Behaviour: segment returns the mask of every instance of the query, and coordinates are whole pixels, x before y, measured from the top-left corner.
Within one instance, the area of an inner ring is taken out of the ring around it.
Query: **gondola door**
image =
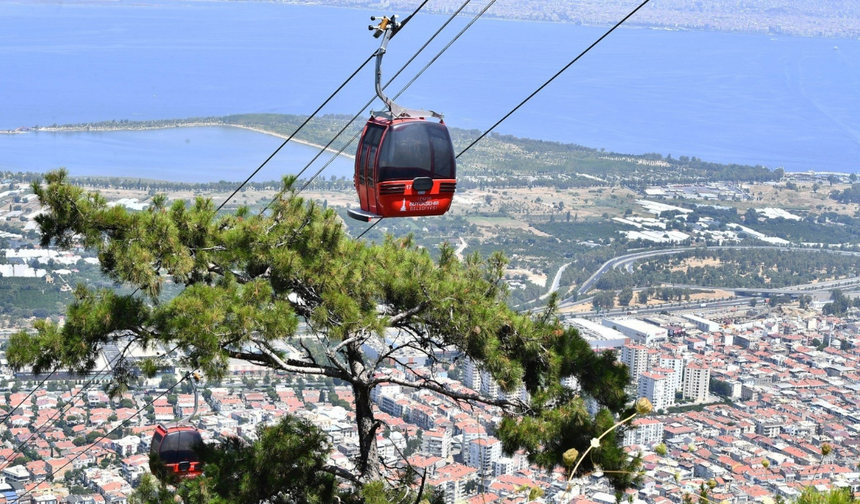
[[[375,181],[379,146],[383,135],[385,131],[385,127],[368,122],[361,140],[356,161],[356,184],[361,210],[377,215],[377,203]]]

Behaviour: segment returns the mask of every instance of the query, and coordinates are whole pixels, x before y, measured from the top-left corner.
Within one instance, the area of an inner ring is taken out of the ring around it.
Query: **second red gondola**
[[[181,477],[194,477],[202,474],[202,466],[196,451],[203,443],[202,437],[196,428],[190,425],[178,425],[166,426],[159,424],[152,438],[150,449],[150,461],[151,465],[157,462],[165,466],[169,475]],[[150,467],[153,473],[158,475],[158,468]]]

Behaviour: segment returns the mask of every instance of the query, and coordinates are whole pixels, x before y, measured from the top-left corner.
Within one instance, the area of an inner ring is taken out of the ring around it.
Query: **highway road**
[[[653,250],[628,254],[616,257],[607,261],[593,274],[582,285],[577,291],[578,295],[582,295],[588,292],[601,277],[605,273],[611,269],[623,267],[632,272],[634,263],[643,259],[664,255],[670,255],[697,249],[693,247],[677,247],[677,248]],[[739,289],[709,286],[689,286],[699,288],[720,288],[726,290],[760,291],[764,293],[784,293],[795,294],[803,291],[826,290],[842,286],[860,283],[860,278],[852,278],[804,285],[781,289]],[[708,247],[709,250],[738,250],[761,249],[776,249],[788,252],[798,251],[832,253],[842,255],[851,255],[860,257],[860,252],[798,247],[758,246],[741,246],[720,246]]]
[[[700,311],[731,307],[749,307],[752,297],[740,297],[732,299],[711,301],[706,302],[707,307],[702,307],[702,301],[676,303],[664,304],[651,307],[639,308],[630,308],[626,307],[598,312],[594,311],[583,312],[574,314],[564,314],[562,317],[567,319],[580,317],[585,318],[593,317],[599,315],[603,317],[607,317],[624,316],[630,314],[634,311],[636,315],[651,314],[664,312],[693,311]]]

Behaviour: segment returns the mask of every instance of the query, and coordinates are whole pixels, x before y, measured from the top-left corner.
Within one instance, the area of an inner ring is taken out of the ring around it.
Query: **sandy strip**
[[[141,131],[167,129],[172,129],[178,127],[234,127],[272,136],[286,140],[290,136],[244,125],[224,123],[193,122],[160,126],[143,126],[91,127],[41,127],[29,131],[44,132],[99,132],[122,131]],[[322,149],[322,145],[317,144],[307,141],[294,138],[290,141],[300,144]],[[5,130],[1,130],[0,134],[22,134],[27,132],[23,131]],[[341,152],[338,155],[354,160],[354,155]],[[329,147],[326,150],[333,153],[338,153],[337,149]]]

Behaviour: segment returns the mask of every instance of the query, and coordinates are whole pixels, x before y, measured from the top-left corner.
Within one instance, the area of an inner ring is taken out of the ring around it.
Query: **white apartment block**
[[[513,459],[509,457],[503,457],[493,462],[493,476],[498,477],[504,475],[513,474],[514,471],[518,469]]]
[[[494,399],[499,397],[500,388],[497,383],[492,377],[489,371],[481,371],[480,376],[480,392],[483,396]]]
[[[665,386],[665,395],[667,399],[666,407],[670,407],[675,405],[676,397],[676,392],[680,392],[681,388],[676,389],[675,385],[679,376],[677,376],[683,372],[678,373],[672,368],[651,367],[650,371],[660,374],[666,377],[667,382]]]
[[[581,387],[576,377],[572,376],[567,376],[569,377],[562,378],[560,382],[562,386],[574,391],[579,391]]]
[[[452,435],[450,431],[446,429],[435,429],[437,430],[424,431],[422,435],[422,452],[426,455],[431,455],[439,457],[443,459],[447,459],[451,452]]]
[[[401,385],[391,384],[376,385],[371,391],[371,399],[374,403],[379,404],[381,403],[381,397],[384,395],[393,398],[399,397],[402,393]]]
[[[386,413],[399,418],[403,416],[404,412],[404,406],[401,396],[395,397],[387,395],[382,395],[380,397],[381,401],[375,401],[379,404],[380,410]]]
[[[673,389],[673,384],[667,376],[653,371],[646,371],[640,375],[638,382],[638,397],[647,397],[651,402],[655,411],[665,410],[675,404],[675,393]]]
[[[474,468],[465,466],[458,464],[449,464],[437,470],[436,475],[432,478],[427,478],[426,484],[444,490],[444,499],[446,504],[453,504],[461,502],[465,500],[467,496],[466,487],[469,483],[478,480],[478,471]]]
[[[480,391],[481,387],[481,377],[480,370],[476,363],[472,359],[466,358],[464,361],[461,380],[463,385],[475,391]]]
[[[462,458],[464,464],[469,465],[470,452],[469,447],[472,440],[482,438],[486,438],[487,434],[485,428],[477,423],[464,426],[462,433]]]
[[[493,463],[502,457],[502,446],[501,441],[493,437],[482,437],[470,441],[469,448],[469,466],[476,468],[486,477],[493,474]]]
[[[640,375],[648,370],[648,348],[642,345],[636,344],[627,344],[622,347],[621,352],[621,362],[625,364],[629,368],[631,377],[634,383],[638,380],[639,375]]]
[[[641,445],[650,447],[663,441],[664,424],[658,420],[646,418],[638,418],[632,421],[632,425],[636,427],[635,429],[627,429],[624,434],[623,442],[623,446]]]
[[[683,357],[664,354],[659,357],[658,364],[659,368],[668,369],[673,369],[674,373],[672,378],[674,382],[673,386],[675,391],[681,391],[683,387],[683,378],[684,362]]]
[[[705,318],[690,314],[682,314],[681,317],[695,324],[698,329],[703,332],[708,333],[718,331],[720,327],[719,323],[714,322]]]
[[[710,370],[706,365],[696,362],[692,362],[686,366],[684,375],[683,398],[695,401],[705,401],[708,397],[710,374]]]

